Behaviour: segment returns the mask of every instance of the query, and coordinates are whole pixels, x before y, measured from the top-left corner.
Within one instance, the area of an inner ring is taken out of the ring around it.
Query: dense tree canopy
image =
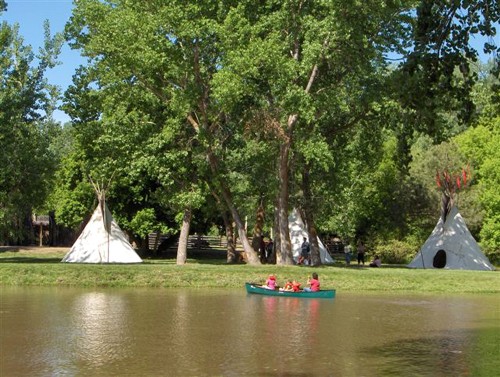
[[[59,130],[51,119],[57,96],[57,89],[48,83],[44,77],[45,72],[56,64],[56,58],[62,42],[61,36],[50,37],[49,24],[45,24],[45,46],[35,55],[30,46],[25,45],[19,33],[19,27],[2,22],[0,29],[0,149],[2,153],[2,165],[0,169],[0,242],[21,242],[30,239],[31,232],[29,222],[32,210],[43,208],[44,202],[50,187],[51,178],[55,167],[55,151],[50,149],[50,141]],[[0,5],[0,11],[6,6],[3,1]]]
[[[167,200],[160,205],[186,215],[208,199],[183,201],[175,195],[193,191],[192,183],[213,193],[230,212],[239,230],[240,240],[246,238],[240,213],[250,214],[262,198],[274,210],[279,263],[291,263],[287,216],[291,205],[303,208],[313,242],[316,230],[313,213],[324,223],[355,237],[402,222],[411,210],[410,202],[395,201],[395,193],[405,193],[410,186],[407,171],[412,140],[420,129],[438,140],[446,134],[450,122],[436,123],[437,116],[445,111],[455,111],[474,76],[463,68],[477,56],[467,41],[475,32],[492,35],[498,9],[485,1],[480,7],[460,2],[447,6],[433,1],[412,2],[312,3],[297,1],[255,3],[251,2],[194,2],[144,3],[133,1],[104,1],[86,0],[78,2],[67,30],[69,40],[91,60],[90,71],[81,76],[90,78],[83,91],[76,86],[68,92],[67,98],[84,135],[89,124],[79,113],[89,110],[84,104],[96,103],[90,124],[95,123],[100,137],[92,137],[88,149],[96,167],[108,160],[131,187],[149,189],[154,181]],[[391,51],[405,56],[403,65],[391,70],[386,58]],[[106,158],[95,151],[96,143],[106,145]],[[191,175],[180,185],[171,185],[176,180],[184,181],[186,166]],[[249,261],[255,262],[251,249],[244,243]],[[462,68],[462,76],[455,79],[455,67]],[[120,166],[122,161],[130,161],[126,171]],[[447,21],[438,25],[432,24],[439,17]],[[450,101],[439,100],[445,93]],[[405,85],[395,89],[395,81]],[[177,144],[167,141],[173,136]],[[418,103],[426,98],[432,102]]]
[[[493,200],[487,190],[479,189],[493,172],[484,164],[471,159],[490,144],[483,143],[465,149],[468,132],[479,117],[482,125],[499,117],[496,92],[498,60],[491,61],[492,74],[476,69],[477,53],[470,43],[475,34],[493,38],[500,13],[497,1],[370,0],[361,2],[253,1],[199,1],[79,0],[65,31],[68,42],[88,59],[88,65],[79,68],[65,96],[64,110],[72,117],[72,125],[64,131],[65,149],[52,199],[59,221],[74,227],[91,211],[94,198],[87,177],[110,183],[108,198],[119,222],[139,245],[145,246],[148,232],[181,232],[177,263],[185,263],[187,234],[212,221],[225,228],[230,239],[234,225],[249,263],[259,264],[256,252],[247,238],[252,228],[254,238],[273,233],[278,264],[293,264],[288,228],[288,212],[296,206],[306,221],[311,240],[313,264],[321,264],[315,235],[337,233],[344,237],[363,239],[373,248],[390,238],[416,247],[434,224],[438,206],[429,179],[446,155],[452,165],[467,163],[479,165],[477,183],[463,199],[466,208],[483,208],[469,213],[487,213]],[[483,219],[475,216],[471,227],[477,236],[495,239],[494,226],[482,227]],[[28,109],[34,109],[51,104],[37,98]],[[490,130],[477,126],[476,133],[494,138]],[[498,50],[489,38],[484,51]],[[229,246],[228,262],[239,258]],[[252,224],[246,229],[245,217]]]

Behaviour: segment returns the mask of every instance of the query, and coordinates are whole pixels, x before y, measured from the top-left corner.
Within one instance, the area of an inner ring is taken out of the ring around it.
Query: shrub
[[[414,243],[415,242],[391,239],[391,240],[382,241],[382,240],[377,241],[373,246],[372,250],[370,250],[370,254],[372,257],[377,254],[381,257],[382,263],[395,264],[406,264],[410,262],[416,254],[418,252],[419,246]]]

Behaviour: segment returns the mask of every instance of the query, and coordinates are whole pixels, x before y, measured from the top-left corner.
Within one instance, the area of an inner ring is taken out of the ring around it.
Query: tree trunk
[[[212,194],[216,202],[221,214],[223,220],[226,238],[227,248],[227,263],[230,264],[240,262],[241,256],[236,248],[236,244],[235,240],[233,224],[231,220],[226,207],[217,194],[213,188],[210,182],[206,182],[212,187]]]
[[[255,252],[250,244],[246,235],[244,224],[241,219],[230,197],[229,192],[224,190],[223,195],[231,213],[234,221],[237,227],[238,232],[238,236],[243,247],[248,263],[252,265],[259,265],[260,261],[256,252]]]
[[[256,217],[256,222],[253,231],[252,248],[257,252],[260,259],[261,263],[263,263],[265,259],[265,247],[263,247],[263,237],[264,215],[264,210],[263,206],[261,202],[257,210]]]
[[[278,261],[278,255],[277,250],[279,249],[280,241],[279,233],[277,230],[279,226],[278,221],[278,210],[277,199],[279,198],[276,198],[276,203],[274,207],[274,219],[273,223],[274,241],[273,239],[274,245],[273,249],[269,263],[276,264],[280,264]],[[281,259],[281,254],[280,257]]]
[[[246,231],[244,225],[234,204],[229,189],[221,178],[221,175],[218,166],[217,158],[211,147],[207,147],[206,153],[211,171],[218,185],[224,200],[236,224],[238,230],[238,234],[243,246],[243,248],[249,264],[260,264],[259,258],[251,246],[246,235]],[[187,117],[187,119],[193,127],[197,133],[200,133],[200,125],[190,113]]]
[[[279,248],[276,249],[277,257],[277,264],[284,265],[293,265],[293,257],[291,249],[291,243],[288,222],[288,209],[289,187],[289,157],[291,145],[290,138],[280,145],[279,170],[278,174],[280,183],[280,187],[278,195],[278,203],[277,214],[278,220],[277,237],[279,234]]]
[[[321,261],[319,245],[316,227],[315,227],[313,211],[312,204],[312,196],[309,177],[309,167],[306,163],[303,170],[302,181],[302,186],[304,198],[304,211],[303,218],[306,224],[307,230],[309,237],[309,241],[311,249],[311,264],[314,266],[321,265]]]
[[[39,245],[40,247],[43,246],[43,227],[41,223],[39,225]]]
[[[235,246],[234,237],[233,227],[228,215],[224,209],[221,213],[225,227],[225,231],[227,243],[227,264],[233,264],[239,262],[239,256]]]
[[[176,264],[179,265],[185,265],[187,258],[187,246],[190,227],[190,223],[192,215],[191,209],[185,209],[184,212],[181,229],[178,245]]]
[[[242,244],[246,257],[249,264],[256,265],[260,264],[260,262],[257,253],[253,249],[248,240],[245,229],[243,221],[241,219],[232,199],[230,191],[224,182],[220,178],[220,173],[217,167],[217,161],[216,157],[213,152],[209,151],[208,154],[208,158],[211,169],[215,177],[217,177],[220,191],[225,202],[237,227],[238,233],[239,238]]]

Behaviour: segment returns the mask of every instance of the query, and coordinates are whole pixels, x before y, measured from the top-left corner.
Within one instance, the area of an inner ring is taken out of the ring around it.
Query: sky
[[[25,44],[31,45],[36,52],[43,43],[43,24],[45,20],[49,20],[52,34],[63,31],[65,23],[69,20],[73,6],[73,0],[7,0],[7,12],[0,14],[0,21],[6,20],[11,25],[18,22],[20,30],[20,34],[25,40]],[[49,82],[59,86],[63,92],[71,84],[73,75],[76,69],[80,64],[84,64],[85,59],[81,57],[78,51],[71,50],[67,44],[65,44],[59,57],[62,64],[47,72],[46,76]],[[482,61],[487,61],[488,57],[484,55],[479,47],[484,40],[478,37],[472,42],[480,53],[480,57]],[[64,113],[58,110],[54,114],[55,120],[64,123],[69,121],[69,117]],[[500,38],[497,34],[495,41],[497,45],[500,44]],[[500,26],[497,25],[497,32],[500,33]]]

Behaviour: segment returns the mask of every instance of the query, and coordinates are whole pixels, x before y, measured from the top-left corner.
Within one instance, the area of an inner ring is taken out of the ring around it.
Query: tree
[[[54,151],[49,148],[51,139],[57,132],[57,125],[50,119],[58,93],[57,89],[47,83],[44,77],[46,70],[55,66],[62,40],[60,35],[50,36],[49,23],[45,22],[45,44],[35,56],[30,46],[25,46],[17,25],[10,26],[4,21],[0,27],[0,147],[4,161],[0,170],[0,243],[8,242],[23,243],[31,240],[29,223],[33,207],[41,207],[45,200],[50,184],[56,160]],[[0,12],[5,9],[5,2],[1,2]]]
[[[500,197],[498,193],[498,187],[500,183],[500,155],[498,146],[500,142],[500,117],[491,118],[483,118],[475,127],[471,128],[462,134],[456,137],[456,141],[459,146],[461,151],[467,156],[471,163],[475,168],[475,179],[480,190],[479,199],[484,214],[481,231],[480,230],[481,244],[485,249],[485,253],[493,263],[497,263],[500,259],[500,219],[498,214],[500,213]]]
[[[301,206],[313,241],[317,218],[338,224],[340,216],[329,218],[326,212],[345,208],[351,220],[345,228],[352,235],[369,230],[371,220],[376,218],[380,228],[405,217],[396,215],[399,208],[385,206],[391,200],[391,186],[397,184],[401,194],[406,190],[411,147],[419,133],[427,133],[437,140],[448,138],[451,121],[441,115],[452,110],[466,119],[470,111],[460,114],[462,95],[468,93],[474,76],[465,68],[475,52],[468,46],[468,38],[477,32],[493,36],[498,9],[494,1],[481,1],[477,6],[466,1],[447,3],[425,0],[421,1],[309,2],[298,0],[230,3],[211,1],[172,1],[167,4],[158,2],[81,0],[77,4],[66,35],[89,58],[96,91],[103,104],[98,123],[109,128],[107,139],[118,134],[123,152],[121,161],[128,161],[132,151],[125,150],[131,141],[124,126],[153,132],[156,136],[150,139],[138,134],[142,151],[135,150],[134,161],[142,160],[142,166],[153,165],[145,185],[168,186],[170,174],[175,171],[183,175],[185,181],[175,190],[161,190],[169,197],[207,188],[219,199],[221,211],[231,213],[250,263],[258,263],[256,254],[249,244],[241,214],[254,213],[259,198],[265,193],[266,213],[271,204],[275,207],[278,264],[292,264],[288,225],[289,205]],[[394,51],[404,55],[404,62],[398,67],[388,67],[387,54]],[[326,185],[336,202],[321,210]],[[267,191],[260,185],[259,176],[264,171],[272,171]],[[175,166],[169,174],[153,159],[165,154],[164,165]],[[177,210],[187,220],[197,201]],[[143,148],[149,144],[164,143],[163,134],[176,137],[158,148]],[[319,264],[319,250],[312,244],[313,261]],[[93,106],[92,97],[82,97],[80,104]],[[390,222],[383,222],[385,214],[391,214]],[[187,196],[207,199],[206,194]],[[348,204],[338,203],[349,195]],[[143,127],[149,121],[153,127]]]
[[[233,201],[232,195],[221,167],[220,155],[223,144],[218,136],[225,126],[224,116],[219,110],[210,94],[210,81],[214,73],[218,68],[219,53],[214,35],[213,23],[219,15],[219,10],[212,4],[200,4],[193,2],[174,1],[164,5],[134,1],[103,2],[88,0],[77,3],[72,20],[68,27],[68,34],[74,41],[75,46],[82,49],[83,54],[93,58],[93,63],[102,78],[110,78],[108,85],[125,80],[148,91],[169,110],[169,115],[191,128],[186,137],[198,140],[195,150],[202,150],[205,155],[212,179],[238,227],[239,235],[250,263],[258,263],[258,258],[247,240],[243,222]],[[187,145],[189,139],[183,139]]]
[[[385,90],[381,92],[387,98],[377,103],[377,111],[384,124],[384,157],[379,166],[371,165],[379,174],[382,168],[391,175],[386,176],[387,187],[380,181],[364,182],[364,186],[371,191],[367,207],[359,207],[360,212],[367,215],[365,223],[372,229],[372,237],[419,238],[425,228],[429,226],[426,219],[436,210],[433,203],[438,202],[431,199],[435,192],[433,180],[432,187],[428,189],[424,175],[431,177],[447,155],[462,161],[456,168],[468,163],[461,157],[456,145],[445,143],[431,149],[433,143],[440,143],[467,129],[476,115],[472,101],[478,91],[473,86],[481,72],[474,68],[477,52],[471,47],[470,42],[474,35],[480,34],[489,38],[489,42],[485,45],[485,52],[491,52],[499,48],[493,44],[494,27],[499,15],[497,2],[487,1],[472,2],[464,1],[448,2],[434,1],[415,1],[415,12],[407,22],[412,38],[408,38],[409,44],[401,51],[402,63],[389,72]],[[479,212],[473,210],[472,198],[476,197],[478,189],[473,187],[461,196],[461,204],[467,203],[464,213],[473,214],[474,224],[480,224]],[[428,163],[432,160],[435,164],[434,172],[424,169],[425,173],[415,175],[415,165]],[[437,160],[428,154],[421,161],[415,153],[420,147],[422,152],[428,151],[440,156]],[[358,223],[356,227],[359,234],[365,226]],[[363,179],[349,175],[355,182]],[[390,147],[393,151],[388,156],[386,147]],[[391,197],[390,186],[394,200],[388,201]],[[366,211],[378,207],[377,211]],[[481,106],[481,113],[486,108]],[[430,138],[421,137],[428,134]]]
[[[337,134],[340,129],[354,124],[358,118],[369,112],[371,100],[363,95],[364,89],[373,87],[370,82],[375,74],[379,74],[383,55],[405,32],[404,27],[400,27],[401,21],[407,17],[404,6],[392,2],[376,1],[349,4],[337,1],[317,3],[297,1],[253,3],[245,0],[230,10],[222,26],[221,38],[222,50],[227,52],[221,56],[221,68],[215,75],[217,87],[214,91],[220,103],[226,104],[233,111],[239,108],[248,123],[256,123],[267,131],[274,140],[269,145],[275,149],[279,185],[276,198],[278,223],[277,237],[278,263],[287,264],[292,263],[288,226],[289,199],[293,182],[292,167],[300,171],[305,167],[304,178],[308,175],[307,168],[319,156],[323,163],[330,160],[313,151],[326,151],[325,145],[333,141],[321,133],[321,127],[327,135]],[[307,193],[306,218],[311,232],[314,228],[313,211]],[[313,254],[319,258],[319,250],[313,246]],[[303,161],[304,164],[292,165],[292,161]]]
[[[109,74],[102,78],[94,68],[80,69],[73,86],[67,90],[65,109],[74,120],[73,131],[75,135],[74,156],[79,161],[66,161],[71,165],[80,165],[79,169],[71,169],[70,176],[79,171],[76,177],[62,177],[61,189],[66,181],[85,182],[87,175],[101,177],[105,180],[114,177],[109,195],[112,210],[117,211],[115,217],[144,252],[147,247],[148,234],[153,231],[172,234],[173,218],[180,213],[190,218],[189,212],[204,202],[203,186],[197,186],[197,178],[192,183],[189,178],[196,178],[196,168],[191,154],[185,150],[183,128],[176,121],[176,117],[169,118],[167,110],[150,92],[128,80],[123,80]],[[186,223],[177,218],[179,223],[184,225],[178,253],[178,264],[186,263]],[[71,184],[59,192],[59,197],[73,197],[76,192]],[[72,208],[66,202],[59,213],[62,220]],[[78,199],[70,202],[78,206]],[[80,212],[80,219],[85,215]]]
[[[442,116],[446,111],[456,111],[458,121],[469,122],[474,111],[474,104],[470,96],[472,88],[478,77],[477,72],[470,66],[478,61],[478,52],[471,46],[471,39],[479,34],[488,38],[483,49],[485,53],[498,53],[500,46],[495,46],[493,38],[496,34],[495,24],[500,20],[500,7],[497,1],[493,0],[470,1],[462,0],[447,2],[436,0],[423,0],[418,2],[416,9],[416,16],[412,25],[412,43],[395,77],[396,81],[394,88],[404,109],[408,110],[413,129],[429,134],[438,142],[443,140],[445,123]]]

